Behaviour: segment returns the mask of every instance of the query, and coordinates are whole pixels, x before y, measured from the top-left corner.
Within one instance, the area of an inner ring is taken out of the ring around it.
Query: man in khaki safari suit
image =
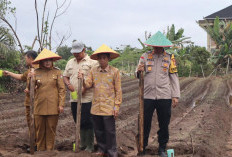
[[[97,66],[98,62],[94,60],[90,59],[90,57],[85,52],[86,50],[84,45],[82,42],[74,41],[72,45],[71,53],[74,55],[74,58],[70,59],[67,64],[65,70],[63,74],[63,78],[65,83],[67,87],[70,91],[71,92],[70,96],[71,108],[74,121],[75,122],[76,122],[77,104],[77,98],[72,97],[71,95],[77,95],[78,87],[78,71],[81,70],[84,72],[84,77],[88,74],[92,67]],[[80,140],[80,149],[85,150],[91,153],[94,149],[94,134],[93,130],[92,117],[90,113],[90,111],[92,104],[93,93],[93,89],[92,88],[89,90],[83,91],[82,98],[81,117]]]

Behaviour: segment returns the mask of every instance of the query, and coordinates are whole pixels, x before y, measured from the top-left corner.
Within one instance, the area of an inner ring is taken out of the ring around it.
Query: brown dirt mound
[[[225,77],[213,77],[205,79],[201,78],[180,78],[181,94],[181,98],[178,107],[172,110],[172,116],[170,126],[170,139],[167,147],[175,149],[175,155],[184,157],[191,156],[207,157],[218,156],[232,156],[232,135],[231,119],[232,111],[231,107],[232,103],[232,80],[230,75]],[[28,131],[24,114],[24,105],[23,107],[24,94],[0,94],[0,156],[5,156],[9,157],[18,156],[25,157],[32,156],[25,151],[29,148]],[[116,121],[118,149],[120,156],[131,157],[137,155],[137,150],[134,137],[137,133],[138,103],[138,79],[133,79],[123,78],[122,86],[123,92],[123,102],[120,111],[120,115]],[[61,114],[58,122],[55,151],[49,152],[36,152],[34,156],[40,157],[49,156],[62,156],[71,157],[75,156],[82,157],[93,156],[95,155],[83,151],[77,154],[72,152],[72,143],[75,139],[75,125],[72,118],[70,106],[67,97],[65,112]],[[157,156],[157,137],[156,132],[159,130],[155,113],[153,117],[152,127],[149,140],[149,145],[147,149],[146,157],[153,156]]]

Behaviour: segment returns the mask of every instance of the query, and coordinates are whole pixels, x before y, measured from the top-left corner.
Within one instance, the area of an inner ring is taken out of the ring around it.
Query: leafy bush
[[[60,70],[64,70],[67,63],[67,61],[63,59],[59,60],[54,63],[54,66],[59,68]]]
[[[22,66],[24,59],[22,59],[23,57],[21,53],[17,51],[13,50],[1,51],[0,49],[0,54],[1,58],[0,63],[0,68],[1,70],[5,70],[10,71],[16,73],[20,73],[20,72],[25,70],[25,67]],[[1,77],[0,80],[0,92],[15,91],[21,90],[23,89],[23,85],[19,81],[12,79],[9,77]]]

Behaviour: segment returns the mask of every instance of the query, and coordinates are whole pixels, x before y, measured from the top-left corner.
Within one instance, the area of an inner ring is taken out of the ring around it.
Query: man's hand
[[[73,92],[74,92],[74,89],[73,85],[69,84],[67,86],[70,91]]]
[[[113,113],[115,120],[118,116],[119,111],[117,110],[113,110]]]
[[[139,64],[137,71],[140,72],[141,71],[142,73],[145,69],[144,68],[144,64]]]
[[[172,98],[172,107],[175,108],[178,104],[179,101],[178,98]]]
[[[35,77],[35,74],[34,70],[32,71],[30,71],[27,76],[29,78],[33,77],[34,75]]]
[[[27,87],[24,91],[25,93],[29,93],[29,89]]]
[[[10,76],[10,72],[8,71],[3,71],[3,75],[6,76]]]
[[[113,113],[112,113],[115,119],[118,117],[119,111],[117,108],[118,107],[114,107],[113,109]]]
[[[63,106],[59,106],[58,111],[59,109],[59,113],[63,113],[64,111],[64,110]]]

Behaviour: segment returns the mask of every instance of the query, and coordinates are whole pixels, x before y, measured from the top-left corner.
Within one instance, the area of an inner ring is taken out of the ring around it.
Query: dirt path
[[[209,79],[195,78],[180,78],[181,94],[181,98],[178,107],[172,110],[172,116],[170,126],[170,139],[167,147],[175,149],[175,156],[185,157],[190,156],[202,157],[223,156],[232,156],[232,126],[231,122],[232,118],[232,80],[231,76],[220,78],[213,77]],[[24,157],[31,156],[25,152],[29,146],[28,135],[28,130],[24,114],[25,110],[23,104],[24,94],[0,94],[0,156],[5,156],[9,157],[18,156]],[[118,150],[121,156],[129,157],[136,156],[137,150],[134,137],[137,133],[138,101],[138,79],[132,79],[124,78],[122,83],[123,95],[123,103],[120,110],[120,115],[116,121],[117,135]],[[40,157],[49,156],[73,156],[94,156],[86,152],[82,152],[75,155],[72,151],[72,143],[75,138],[75,128],[71,113],[70,105],[67,98],[66,102],[65,113],[60,116],[57,129],[56,144],[56,150],[52,152],[36,152],[36,156]],[[157,136],[158,126],[156,118],[156,114],[154,114],[147,152],[145,156],[157,156]]]

